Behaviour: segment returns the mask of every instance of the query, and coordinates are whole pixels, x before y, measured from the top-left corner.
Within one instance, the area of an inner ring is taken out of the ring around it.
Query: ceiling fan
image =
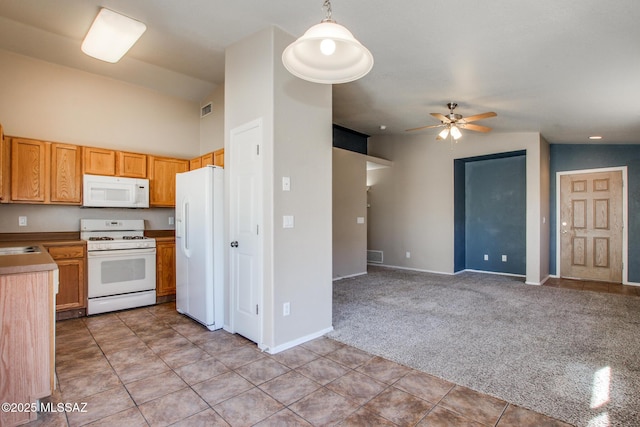
[[[483,119],[497,116],[496,112],[488,112],[467,117],[454,113],[454,109],[457,107],[457,103],[451,102],[446,105],[451,110],[449,114],[445,115],[438,113],[431,113],[431,115],[441,121],[441,123],[436,125],[429,125],[405,130],[408,131],[414,131],[432,128],[444,128],[438,135],[436,139],[438,140],[445,139],[450,135],[454,140],[458,140],[462,135],[460,129],[464,129],[481,132],[489,132],[491,128],[471,123],[471,122]]]

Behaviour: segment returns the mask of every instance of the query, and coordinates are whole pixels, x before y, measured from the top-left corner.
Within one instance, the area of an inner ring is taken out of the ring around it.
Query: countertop
[[[58,268],[55,262],[44,247],[39,244],[33,244],[40,248],[40,252],[34,253],[11,255],[0,255],[0,275],[6,275],[55,270]],[[25,246],[15,242],[1,242],[0,247],[6,247]]]

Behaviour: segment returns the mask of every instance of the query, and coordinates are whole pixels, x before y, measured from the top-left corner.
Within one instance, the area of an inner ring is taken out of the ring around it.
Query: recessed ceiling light
[[[146,30],[146,25],[141,22],[112,11],[108,9],[102,8],[96,17],[83,42],[81,48],[84,53],[95,58],[106,62],[115,63],[119,61],[122,57],[136,42]]]
[[[592,140],[600,140],[604,138],[602,136],[594,135],[593,136],[589,136],[589,139]]]
[[[385,125],[380,125],[380,130],[386,130],[387,126]]]

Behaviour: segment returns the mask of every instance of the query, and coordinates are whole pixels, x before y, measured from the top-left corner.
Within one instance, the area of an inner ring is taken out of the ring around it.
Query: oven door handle
[[[141,248],[139,249],[129,249],[90,251],[87,252],[87,257],[90,258],[118,257],[126,256],[128,257],[136,255],[145,254],[156,254],[156,248]]]

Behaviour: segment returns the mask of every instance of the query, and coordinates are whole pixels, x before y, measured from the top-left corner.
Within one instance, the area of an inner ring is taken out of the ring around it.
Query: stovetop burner
[[[115,250],[142,249],[149,249],[153,250],[156,246],[155,239],[144,236],[144,220],[110,220],[88,219],[81,219],[81,239],[87,240],[87,251],[91,252]]]

